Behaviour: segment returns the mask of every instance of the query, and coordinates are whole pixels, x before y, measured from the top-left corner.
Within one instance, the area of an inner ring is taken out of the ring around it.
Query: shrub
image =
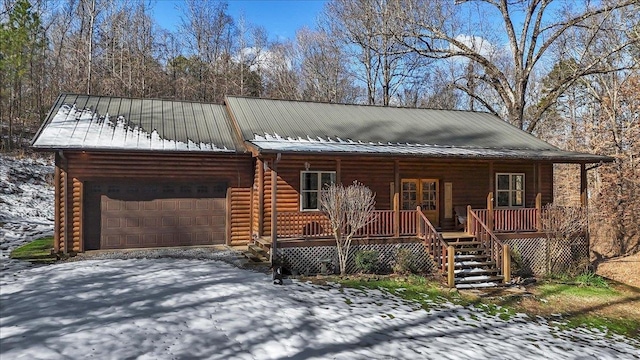
[[[511,250],[511,260],[512,258],[511,266],[511,270],[514,275],[524,277],[530,277],[534,275],[528,264],[524,260],[522,254],[517,246],[513,246]]]
[[[396,262],[393,268],[394,272],[398,274],[404,275],[413,274],[418,272],[417,263],[415,256],[410,249],[399,249],[396,253]]]
[[[574,278],[577,285],[582,286],[587,286],[601,288],[607,288],[610,286],[605,279],[600,276],[595,274],[591,272],[586,272]]]
[[[356,269],[361,272],[370,274],[376,271],[379,259],[379,253],[374,250],[362,250],[355,253],[355,261]]]

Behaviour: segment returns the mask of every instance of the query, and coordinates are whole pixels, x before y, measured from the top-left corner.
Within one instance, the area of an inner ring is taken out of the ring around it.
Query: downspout
[[[64,178],[63,190],[64,197],[63,201],[65,214],[64,215],[64,242],[63,253],[68,256],[68,246],[69,240],[68,236],[69,234],[69,230],[68,223],[69,225],[68,216],[69,213],[68,208],[68,179],[69,175],[68,170],[68,159],[64,155],[63,151],[59,149],[58,153],[64,164],[65,175]]]
[[[270,261],[271,265],[275,268],[274,261],[278,259],[276,254],[277,250],[277,165],[281,158],[281,153],[277,153],[276,158],[272,161],[271,172],[271,237],[271,242]]]

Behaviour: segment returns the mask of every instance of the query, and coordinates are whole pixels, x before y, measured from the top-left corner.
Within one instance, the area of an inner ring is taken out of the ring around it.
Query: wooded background
[[[617,160],[589,170],[590,222],[594,255],[600,259],[640,251],[640,5],[638,0],[564,1],[555,0],[329,0],[314,29],[300,28],[293,40],[271,41],[267,30],[230,15],[225,1],[185,0],[180,12],[181,25],[175,29],[162,29],[151,14],[152,3],[135,0],[3,0],[0,16],[0,148],[4,153],[26,148],[60,92],[146,98],[166,98],[220,103],[226,94],[330,102],[487,111],[563,149],[610,155]],[[578,201],[578,171],[575,166],[567,165],[556,168],[556,202],[571,205]]]

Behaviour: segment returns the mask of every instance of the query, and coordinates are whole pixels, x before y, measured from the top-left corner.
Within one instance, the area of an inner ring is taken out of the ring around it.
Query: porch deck
[[[394,239],[420,237],[420,227],[423,215],[420,210],[375,210],[370,222],[356,233],[354,239],[364,239],[379,238]],[[278,212],[277,217],[277,236],[278,242],[307,242],[313,240],[321,241],[333,239],[330,220],[321,212],[298,212]],[[476,217],[494,234],[524,233],[539,233],[543,231],[541,219],[542,210],[538,207],[535,208],[501,209],[468,209],[469,212],[473,211]],[[472,236],[478,230],[469,226],[470,222],[464,221],[464,231],[443,228],[436,224],[432,224],[434,229],[446,239]],[[460,215],[456,213],[456,217],[470,218],[470,214]]]
[[[467,214],[455,216],[464,223],[464,231],[436,228],[418,206],[417,210],[376,210],[369,224],[357,232],[353,240],[355,246],[372,246],[402,244],[421,244],[436,270],[447,277],[447,283],[452,287],[474,287],[482,285],[495,286],[495,281],[510,281],[510,247],[502,240],[516,234],[520,236],[538,236],[543,229],[541,219],[543,215],[541,207],[513,209],[472,209],[467,206]],[[331,247],[335,244],[329,220],[322,212],[284,212],[277,214],[277,246],[282,249]],[[266,252],[270,252],[273,240],[270,235],[256,238],[255,245]]]

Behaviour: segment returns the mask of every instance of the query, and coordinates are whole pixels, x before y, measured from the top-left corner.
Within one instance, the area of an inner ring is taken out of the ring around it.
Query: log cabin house
[[[509,242],[541,238],[541,205],[553,202],[553,165],[559,163],[581,164],[581,194],[586,202],[586,165],[612,161],[609,157],[560,150],[490,114],[477,112],[398,108],[278,100],[228,96],[224,105],[177,101],[63,94],[58,98],[32,143],[34,149],[55,152],[55,251],[69,253],[99,250],[175,246],[232,245],[273,253],[275,258],[298,271],[319,272],[322,259],[331,258],[335,252],[327,219],[318,209],[318,196],[323,186],[334,182],[348,184],[358,180],[376,193],[376,211],[371,223],[359,232],[354,249],[377,249],[387,265],[398,248],[410,248],[426,268],[431,266],[448,273],[451,286],[508,279]],[[464,278],[465,268],[472,267],[480,276]]]

